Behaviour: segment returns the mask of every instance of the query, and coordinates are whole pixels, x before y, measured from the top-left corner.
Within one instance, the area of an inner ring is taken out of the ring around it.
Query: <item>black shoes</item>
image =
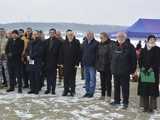
[[[28,94],[34,94],[36,92],[32,91],[29,91]]]
[[[89,98],[91,98],[95,96],[93,94],[89,94],[88,97]]]
[[[95,95],[91,94],[86,93],[83,97],[84,98],[91,98]]]
[[[38,95],[39,93],[39,91],[29,91],[28,94],[34,94]]]
[[[143,112],[151,113],[155,112],[153,111],[155,110],[151,109],[144,108]]]
[[[120,102],[111,102],[110,105],[114,106],[117,107],[115,106],[120,106],[121,105]],[[123,104],[122,109],[126,110],[128,108],[128,104]]]
[[[10,88],[5,91],[7,92],[13,92],[15,90],[12,88]],[[18,93],[22,93],[22,89],[20,88],[18,88]]]
[[[52,95],[56,95],[55,91],[52,91]]]
[[[89,96],[89,94],[85,93],[87,94],[83,95],[83,98],[85,98]]]
[[[70,92],[70,96],[73,97],[75,96],[75,92]]]
[[[73,97],[75,96],[75,92],[69,91],[64,91],[62,95],[63,96],[68,96],[68,93],[70,93],[70,96]]]
[[[26,85],[22,88],[26,88],[25,89],[30,87],[28,86],[30,85]]]
[[[67,96],[68,94],[68,92],[64,91],[62,95],[63,96]]]
[[[11,88],[10,88],[5,91],[7,92],[13,92],[15,90]]]
[[[40,93],[37,91],[33,93],[36,95],[38,95]]]
[[[115,106],[119,106],[120,104],[120,102],[111,102],[110,105]]]
[[[50,92],[50,90],[46,90],[44,94],[49,94]],[[54,95],[56,94],[54,90],[52,90],[51,94]]]
[[[50,90],[46,90],[45,93],[45,94],[49,94],[50,92]]]

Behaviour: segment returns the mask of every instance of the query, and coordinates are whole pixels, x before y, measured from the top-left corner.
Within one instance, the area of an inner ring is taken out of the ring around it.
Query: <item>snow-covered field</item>
[[[48,95],[43,95],[45,88],[41,91],[40,95],[28,95],[27,93],[27,89],[23,91],[23,94],[17,94],[16,91],[11,93],[6,93],[5,90],[0,90],[0,120],[160,120],[160,111],[155,111],[155,113],[154,114],[150,114],[144,113],[142,111],[138,106],[138,101],[139,101],[136,93],[137,89],[137,83],[131,83],[131,90],[130,105],[128,109],[129,110],[122,110],[121,107],[113,107],[109,105],[106,101],[101,101],[97,99],[100,97],[99,75],[97,73],[97,88],[95,97],[90,99],[88,98],[81,98],[84,93],[84,81],[80,79],[80,75],[78,70],[77,81],[77,87],[76,91],[77,93],[75,97],[62,97],[61,95],[63,90],[63,86],[57,86],[56,92],[56,96]]]

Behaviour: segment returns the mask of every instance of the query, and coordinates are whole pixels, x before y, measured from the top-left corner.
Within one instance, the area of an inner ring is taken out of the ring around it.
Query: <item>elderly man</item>
[[[127,109],[128,108],[129,100],[129,88],[130,74],[134,73],[136,69],[137,60],[136,59],[136,52],[132,44],[127,41],[127,37],[126,33],[120,32],[118,33],[117,34],[117,41],[112,45],[111,58],[111,71],[114,77],[114,102],[111,103],[111,105],[120,105],[121,100],[120,97],[121,90],[122,88],[123,104],[123,109]]]
[[[83,43],[82,48],[82,62],[84,67],[85,77],[85,81],[86,79],[85,83],[86,93],[83,97],[87,97],[90,98],[94,96],[96,84],[96,70],[95,66],[96,62],[96,55],[98,46],[98,42],[96,41],[94,37],[94,33],[90,32],[89,31],[86,35],[86,39]]]
[[[4,28],[0,28],[0,62],[2,71],[3,83],[4,86],[7,87],[6,72],[6,66],[7,60],[6,62],[5,48],[8,40],[6,36],[6,32]]]
[[[73,31],[69,29],[70,30],[67,30],[66,34],[66,38],[62,45],[60,55],[60,63],[64,68],[64,89],[63,96],[67,96],[70,92],[70,94],[72,97],[75,95],[76,91],[76,77],[77,67],[79,66],[80,58],[80,44],[79,39],[78,41],[75,37],[75,35]]]

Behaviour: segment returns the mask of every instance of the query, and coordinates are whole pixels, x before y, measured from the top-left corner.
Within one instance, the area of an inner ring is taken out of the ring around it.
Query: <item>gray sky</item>
[[[27,22],[25,21],[34,22],[72,22],[79,23],[100,24],[106,24],[125,25],[129,25],[133,23],[139,18],[160,18],[160,0],[0,0],[0,23],[13,22]]]

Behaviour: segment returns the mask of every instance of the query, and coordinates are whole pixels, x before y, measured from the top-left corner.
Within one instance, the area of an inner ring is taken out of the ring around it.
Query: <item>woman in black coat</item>
[[[142,78],[141,77],[139,78],[138,91],[138,95],[142,98],[143,102],[144,112],[151,112],[155,109],[157,108],[156,100],[159,95],[159,75],[160,57],[160,48],[156,46],[155,41],[156,43],[156,37],[154,35],[150,35],[148,38],[146,46],[142,51],[140,55],[139,62],[140,69],[144,68],[147,71],[152,69],[154,73],[155,78],[155,82],[150,83],[146,82],[142,82]]]
[[[64,68],[64,89],[63,96],[67,96],[70,91],[71,96],[74,96],[75,92],[76,82],[75,84],[76,78],[76,72],[78,65],[79,67],[80,57],[80,43],[76,38],[75,40],[75,36],[74,33],[70,30],[68,30],[67,33],[66,39],[63,43],[60,53],[60,63]]]
[[[101,85],[102,93],[101,91],[101,96],[100,100],[104,100],[106,95],[107,92],[108,101],[110,101],[111,97],[111,89],[112,91],[111,81],[112,77],[110,67],[110,48],[111,48],[110,46],[112,42],[109,38],[107,34],[107,33],[104,32],[100,34],[100,37],[101,41],[98,46],[96,62],[96,68],[100,73]]]

